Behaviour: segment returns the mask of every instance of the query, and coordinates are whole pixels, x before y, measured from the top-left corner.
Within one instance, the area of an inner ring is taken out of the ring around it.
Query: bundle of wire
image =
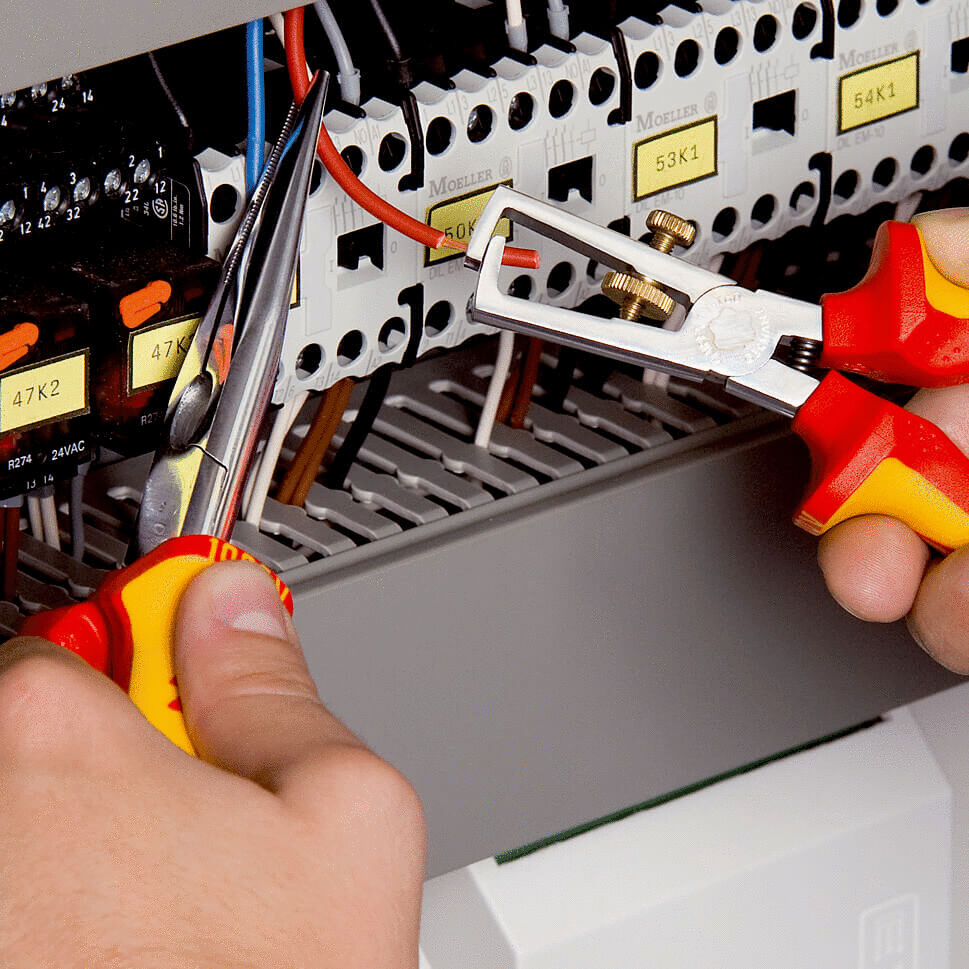
[[[354,382],[349,378],[344,378],[328,390],[322,397],[320,406],[307,434],[280,485],[276,499],[283,503],[301,506],[305,503],[334,435],[342,420]]]

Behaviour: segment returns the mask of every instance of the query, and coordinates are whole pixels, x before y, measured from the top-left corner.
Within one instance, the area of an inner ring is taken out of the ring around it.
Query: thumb
[[[941,273],[957,285],[969,287],[969,219],[969,208],[954,208],[919,214],[911,220],[921,232],[931,261]]]
[[[187,729],[201,759],[252,780],[272,791],[283,795],[288,777],[331,747],[362,746],[352,733],[324,708],[305,662],[294,627],[266,570],[251,563],[222,563],[211,566],[192,582],[181,601],[175,631],[175,666]]]

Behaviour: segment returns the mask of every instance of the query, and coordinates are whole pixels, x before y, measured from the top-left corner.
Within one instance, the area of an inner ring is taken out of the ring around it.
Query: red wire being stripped
[[[378,196],[363,184],[345,162],[323,125],[316,149],[320,159],[332,177],[357,204],[389,226],[419,243],[433,249],[445,248],[466,251],[467,243],[450,238],[443,232],[413,218]],[[308,91],[310,82],[306,66],[303,30],[304,9],[300,7],[286,12],[284,16],[285,30],[285,45],[288,71],[296,100],[301,103]],[[535,250],[506,246],[503,257],[503,265],[527,269],[539,269],[540,257]]]

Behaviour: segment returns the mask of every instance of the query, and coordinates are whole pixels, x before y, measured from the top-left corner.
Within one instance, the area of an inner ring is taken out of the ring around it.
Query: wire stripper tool
[[[125,689],[149,721],[185,751],[195,754],[181,712],[171,653],[175,617],[182,594],[195,576],[215,562],[255,558],[228,542],[276,376],[328,79],[320,72],[299,109],[292,107],[225,261],[218,286],[178,375],[168,406],[165,441],[157,453],[144,488],[136,532],[134,562],[110,576],[87,602],[31,616],[21,625],[22,634],[41,636],[75,651]],[[283,583],[273,576],[285,606],[292,612],[292,597]]]
[[[869,513],[898,517],[942,553],[969,543],[969,459],[933,424],[869,392],[835,371],[846,370],[884,381],[938,388],[969,381],[969,293],[944,278],[932,265],[916,226],[890,222],[879,229],[868,274],[855,289],[824,297],[819,306],[765,291],[748,291],[730,279],[502,186],[497,189],[480,217],[464,263],[480,273],[468,311],[476,321],[510,329],[694,381],[713,380],[734,395],[794,419],[792,427],[812,452],[812,476],[794,522],[812,534],[821,534],[847,518]],[[498,283],[504,237],[494,233],[501,219],[510,219],[603,265],[641,281],[687,309],[680,329],[669,330],[628,319],[610,320],[509,295]],[[808,373],[816,366],[830,370],[821,380]]]

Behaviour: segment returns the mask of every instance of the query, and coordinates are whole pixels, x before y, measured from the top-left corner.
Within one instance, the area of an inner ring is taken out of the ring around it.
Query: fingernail
[[[231,630],[255,633],[279,639],[288,639],[287,627],[283,614],[284,608],[274,584],[268,573],[260,566],[250,563],[224,563],[211,567],[209,595],[214,619]]]

